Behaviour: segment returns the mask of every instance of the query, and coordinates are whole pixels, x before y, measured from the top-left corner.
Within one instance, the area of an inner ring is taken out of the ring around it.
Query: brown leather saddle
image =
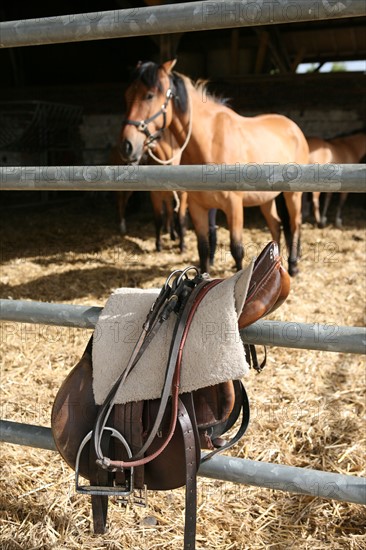
[[[104,533],[106,528],[108,496],[116,495],[125,499],[133,495],[139,500],[141,490],[168,490],[186,485],[186,515],[184,535],[184,549],[195,548],[196,506],[196,473],[201,462],[208,460],[216,453],[229,448],[242,437],[249,423],[249,401],[242,382],[238,380],[230,381],[180,394],[179,387],[182,352],[192,319],[200,302],[220,280],[208,280],[197,273],[189,279],[189,269],[169,277],[148,315],[143,330],[125,370],[113,386],[103,404],[96,406],[93,391],[92,339],[88,344],[82,358],[70,373],[59,390],[53,406],[51,421],[53,436],[59,452],[75,473],[77,491],[91,495],[95,533]],[[163,323],[171,314],[176,318],[161,398],[124,404],[114,404],[115,395],[134,367]],[[280,306],[289,294],[289,276],[282,266],[277,244],[271,241],[255,261],[245,304],[238,321],[241,330]],[[222,437],[242,415],[238,430],[231,440],[225,442]],[[254,359],[254,367],[261,371],[252,348],[246,357]],[[201,448],[211,450],[201,460]],[[81,485],[80,476],[88,480],[91,485]]]

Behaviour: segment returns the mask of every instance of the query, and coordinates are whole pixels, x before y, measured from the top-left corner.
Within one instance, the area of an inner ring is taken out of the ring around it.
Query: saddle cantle
[[[125,370],[114,384],[102,405],[96,405],[93,384],[92,337],[81,359],[68,376],[57,393],[51,415],[52,432],[58,450],[69,466],[75,470],[77,490],[91,495],[95,533],[104,533],[106,527],[108,496],[116,494],[125,498],[139,489],[166,490],[186,485],[186,513],[184,547],[192,549],[195,545],[196,503],[196,475],[201,459],[200,448],[211,450],[203,459],[208,461],[212,455],[230,447],[242,437],[249,423],[249,401],[241,380],[230,380],[184,393],[179,393],[183,349],[195,314],[205,296],[209,298],[213,288],[220,284],[220,280],[209,280],[199,275],[189,278],[188,270],[168,279],[147,317],[142,333]],[[276,243],[271,242],[264,249],[254,263],[244,305],[238,316],[238,328],[244,328],[283,303],[289,293],[289,276],[282,266]],[[170,314],[176,319],[161,398],[115,404],[117,391],[128,378],[160,328]],[[221,438],[236,422],[241,414],[238,432],[227,442]],[[80,476],[88,480],[90,485],[80,485]]]

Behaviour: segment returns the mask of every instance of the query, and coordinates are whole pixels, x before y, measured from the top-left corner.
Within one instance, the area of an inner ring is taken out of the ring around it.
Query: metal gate
[[[251,1],[201,1],[154,7],[138,8],[0,23],[0,46],[5,48],[115,38],[251,26],[365,16],[365,2],[347,0],[341,3],[285,0]],[[48,167],[44,166],[2,167],[0,174],[0,190],[157,190],[176,189],[180,190],[221,189],[231,190],[326,191],[365,192],[366,169],[359,165],[337,165],[330,179],[329,173],[320,166],[310,165],[258,165],[255,184],[248,174],[247,165],[225,166],[225,173],[220,165],[147,167],[85,166]],[[200,475],[236,482],[357,503],[365,503],[366,479],[362,478],[221,456],[216,456],[198,470]],[[354,327],[340,327],[336,342],[327,338],[327,327],[292,323],[280,324],[262,320],[244,331],[245,341],[300,348],[365,354],[366,330]],[[53,324],[67,326],[94,327],[100,308],[2,300],[0,319],[23,322]],[[50,428],[1,421],[1,441],[54,449]],[[301,339],[291,338],[291,324],[293,330],[300,327]],[[315,339],[313,330],[318,331]]]

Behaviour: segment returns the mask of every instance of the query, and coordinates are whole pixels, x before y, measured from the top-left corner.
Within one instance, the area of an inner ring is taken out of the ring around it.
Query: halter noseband
[[[148,139],[147,144],[148,145],[160,137],[161,134],[166,127],[166,113],[169,102],[174,96],[172,89],[168,88],[165,101],[159,111],[150,117],[146,119],[140,121],[129,119],[123,119],[123,125],[129,125],[136,126],[137,130],[145,134]],[[153,121],[161,115],[163,116],[163,123],[162,127],[157,130],[153,135],[148,128],[148,124]]]

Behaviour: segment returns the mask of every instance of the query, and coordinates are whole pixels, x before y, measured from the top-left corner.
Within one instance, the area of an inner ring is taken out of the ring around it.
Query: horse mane
[[[159,78],[159,69],[160,67],[157,63],[149,61],[139,62],[132,72],[129,80],[129,84],[137,80],[143,83],[148,88],[157,88],[162,94],[163,90]],[[169,75],[171,88],[174,95],[174,104],[177,109],[183,113],[187,112],[188,104],[188,94],[186,86],[181,75],[175,72]]]
[[[183,113],[183,114],[187,112],[188,106],[188,93],[186,85],[183,77],[179,73],[173,72],[170,77],[171,78],[172,90],[174,94],[174,101],[175,107]]]
[[[128,85],[137,80],[140,81],[148,88],[156,87],[161,92],[163,91],[158,77],[158,71],[159,67],[156,63],[148,61],[143,62],[141,60],[133,70],[130,76],[129,80]]]
[[[217,104],[229,106],[230,99],[229,99],[208,91],[208,86],[210,81],[206,79],[198,79],[196,82],[192,83],[197,92],[201,94],[201,95],[206,101],[210,100]]]
[[[187,112],[188,106],[188,98],[187,83],[190,83],[197,93],[199,93],[205,101],[209,100],[221,105],[228,105],[229,100],[212,93],[208,91],[208,80],[200,79],[194,82],[186,76],[176,72],[173,72],[169,75],[171,88],[174,95],[174,105],[183,114]],[[157,88],[161,93],[163,92],[159,76],[159,70],[160,66],[156,63],[151,61],[139,62],[132,72],[129,83],[137,80],[141,82],[148,88]]]

